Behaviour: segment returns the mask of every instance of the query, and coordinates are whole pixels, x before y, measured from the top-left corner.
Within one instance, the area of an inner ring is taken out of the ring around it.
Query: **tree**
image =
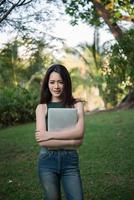
[[[50,33],[51,28],[55,25],[55,21],[57,21],[61,16],[62,11],[57,7],[59,6],[50,3],[48,4],[47,0],[44,1],[40,0],[12,0],[14,1],[6,0],[0,0],[0,28],[1,32],[4,32],[4,34],[8,32],[9,34],[13,31],[14,35],[26,37],[35,37],[35,33],[36,34],[36,38],[39,37],[44,36],[44,35],[52,39],[52,37]],[[56,11],[58,10],[59,12]]]
[[[47,48],[48,48],[47,44],[45,44],[43,40],[32,40],[31,52],[32,52],[28,60],[29,62],[26,72],[27,78],[25,82],[25,86],[27,89],[32,88],[36,89],[36,85],[38,89],[40,82],[43,78],[45,72],[48,67],[53,61],[54,58],[48,53]]]
[[[134,1],[126,0],[127,1],[119,0],[103,0],[105,1],[97,0],[81,0],[77,1],[77,0],[68,1],[62,0],[66,7],[66,11],[72,18],[72,24],[77,24],[79,20],[80,20],[96,27],[100,27],[106,24],[115,38],[117,42],[114,46],[110,44],[110,50],[111,51],[107,52],[109,56],[107,61],[109,62],[107,70],[103,68],[104,72],[104,77],[102,77],[104,81],[104,86],[100,87],[100,91],[104,98],[106,103],[109,102],[113,105],[116,105],[127,92],[131,91],[134,86],[134,80],[133,82],[134,73],[133,75],[134,69],[134,65],[132,61],[133,43],[133,39],[134,33],[132,29],[128,34],[126,29],[122,27],[120,22],[124,21],[134,23]],[[96,48],[93,49],[96,51]]]
[[[26,25],[26,20],[28,24],[31,20],[31,16],[33,16],[33,20],[34,19],[37,14],[37,13],[33,13],[33,9],[34,9],[33,5],[36,4],[37,1],[40,1],[38,0],[16,0],[11,1],[7,0],[1,0],[0,3],[0,27],[1,31],[5,31],[7,27],[9,27],[13,29],[18,30],[19,32],[23,31],[25,34],[25,31],[28,31],[28,27]],[[33,15],[35,14],[35,16]]]
[[[96,60],[94,60],[93,54],[94,54],[92,45],[86,44],[88,43],[83,43],[74,48],[70,48],[66,46],[65,45],[61,52],[65,52],[63,57],[60,58],[60,62],[64,65],[67,66],[70,72],[72,80],[73,90],[75,96],[79,98],[80,97],[84,99],[85,100],[85,104],[84,106],[86,110],[98,109],[98,107],[103,107],[104,105],[102,98],[102,97],[99,96],[99,85],[101,85],[100,70],[100,64],[101,66],[100,60],[100,56],[99,52],[96,52]],[[96,65],[97,62],[97,67]]]
[[[117,41],[119,41],[119,40],[122,36],[123,35],[122,30],[118,24],[118,22],[123,21],[121,20],[125,21],[134,22],[134,5],[133,1],[125,0],[127,1],[117,0],[103,0],[105,1],[97,0],[82,0],[76,1],[78,0],[73,0],[68,3],[68,1],[63,0],[64,5],[65,3],[66,8],[66,12],[73,18],[72,23],[74,24],[78,23],[79,18],[80,19],[85,22],[92,25],[99,26],[104,22],[107,24],[111,32]],[[125,15],[122,14],[125,13]],[[101,20],[102,18],[103,20],[103,21]]]
[[[48,65],[53,62],[52,61],[53,59],[46,50],[48,46],[46,46],[42,40],[28,40],[24,39],[26,40],[14,40],[13,42],[6,44],[6,45],[0,52],[0,85],[3,86],[8,86],[12,87],[16,86],[20,86],[28,89],[28,88],[33,86],[34,87],[37,83],[39,88],[40,81],[42,77],[47,64]],[[26,51],[26,52],[24,56],[19,54],[19,48],[21,47],[25,47]],[[27,53],[27,58],[26,56]]]
[[[0,19],[0,23],[1,23],[5,20],[7,20],[7,18],[13,10],[17,10],[19,7],[24,6],[33,2],[35,0],[19,0],[16,2],[12,1],[12,2],[8,0],[7,1],[5,0],[1,0],[0,3],[1,8],[0,6],[0,12],[1,16]]]
[[[6,45],[4,49],[1,50],[0,55],[0,75],[1,73],[0,81],[1,85],[8,85],[13,86],[17,84],[16,73],[17,68],[19,60],[18,59],[18,53],[17,48],[18,50],[17,43],[15,40],[11,45],[10,43]]]
[[[100,90],[102,94],[105,101],[106,102],[108,102],[113,106],[117,105],[124,97],[126,95],[128,95],[129,91],[131,94],[134,88],[134,65],[133,61],[134,43],[134,30],[130,28],[130,30],[124,32],[124,35],[121,41],[121,45],[118,44],[118,43],[111,45],[109,49],[105,49],[105,57],[102,69],[103,84],[101,85]],[[124,49],[128,56],[127,58],[121,47]]]

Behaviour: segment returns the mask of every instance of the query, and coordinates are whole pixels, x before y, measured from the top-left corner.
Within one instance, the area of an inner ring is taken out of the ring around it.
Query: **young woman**
[[[42,84],[41,93],[40,103],[36,109],[36,139],[39,144],[41,148],[39,156],[38,165],[39,178],[44,191],[45,200],[61,200],[61,189],[60,185],[62,184],[65,194],[66,200],[83,200],[83,193],[79,167],[79,160],[78,156],[77,149],[82,143],[83,136],[84,132],[84,116],[83,105],[81,101],[73,98],[72,93],[72,86],[70,76],[66,68],[61,65],[57,64],[51,66],[47,71]],[[63,108],[65,107],[73,107],[77,108],[78,120],[74,128],[51,132],[47,130],[47,112],[49,108]]]

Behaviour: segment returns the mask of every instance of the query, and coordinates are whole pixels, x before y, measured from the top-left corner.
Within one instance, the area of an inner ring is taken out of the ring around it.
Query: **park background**
[[[70,72],[73,85],[73,93],[75,97],[80,97],[85,101],[84,105],[85,113],[85,138],[83,144],[79,150],[82,175],[83,179],[85,200],[132,200],[134,193],[134,162],[133,153],[134,125],[133,121],[134,91],[134,28],[133,24],[134,18],[134,1],[93,0],[89,1],[85,0],[60,1],[22,0],[7,1],[1,0],[0,5],[0,112],[0,186],[0,199],[9,200],[14,199],[19,200],[42,199],[42,193],[38,183],[36,171],[36,162],[39,148],[34,138],[35,120],[35,110],[39,101],[40,87],[41,81],[48,67],[54,63],[59,63],[65,65]]]

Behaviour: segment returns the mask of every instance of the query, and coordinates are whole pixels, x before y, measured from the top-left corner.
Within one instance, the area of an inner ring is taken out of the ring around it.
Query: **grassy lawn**
[[[84,192],[85,200],[132,200],[134,196],[134,110],[119,110],[121,111],[106,112],[85,116],[85,138],[83,144],[79,150],[81,171],[84,188]],[[42,192],[38,181],[36,165],[39,148],[35,141],[34,136],[35,123],[28,123],[30,124],[20,125],[0,130],[0,200],[43,200]]]

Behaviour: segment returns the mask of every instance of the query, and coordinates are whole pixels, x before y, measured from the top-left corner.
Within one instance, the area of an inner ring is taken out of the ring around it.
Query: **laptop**
[[[48,111],[48,131],[56,131],[69,128],[74,127],[77,121],[77,109],[75,108],[49,108]]]

